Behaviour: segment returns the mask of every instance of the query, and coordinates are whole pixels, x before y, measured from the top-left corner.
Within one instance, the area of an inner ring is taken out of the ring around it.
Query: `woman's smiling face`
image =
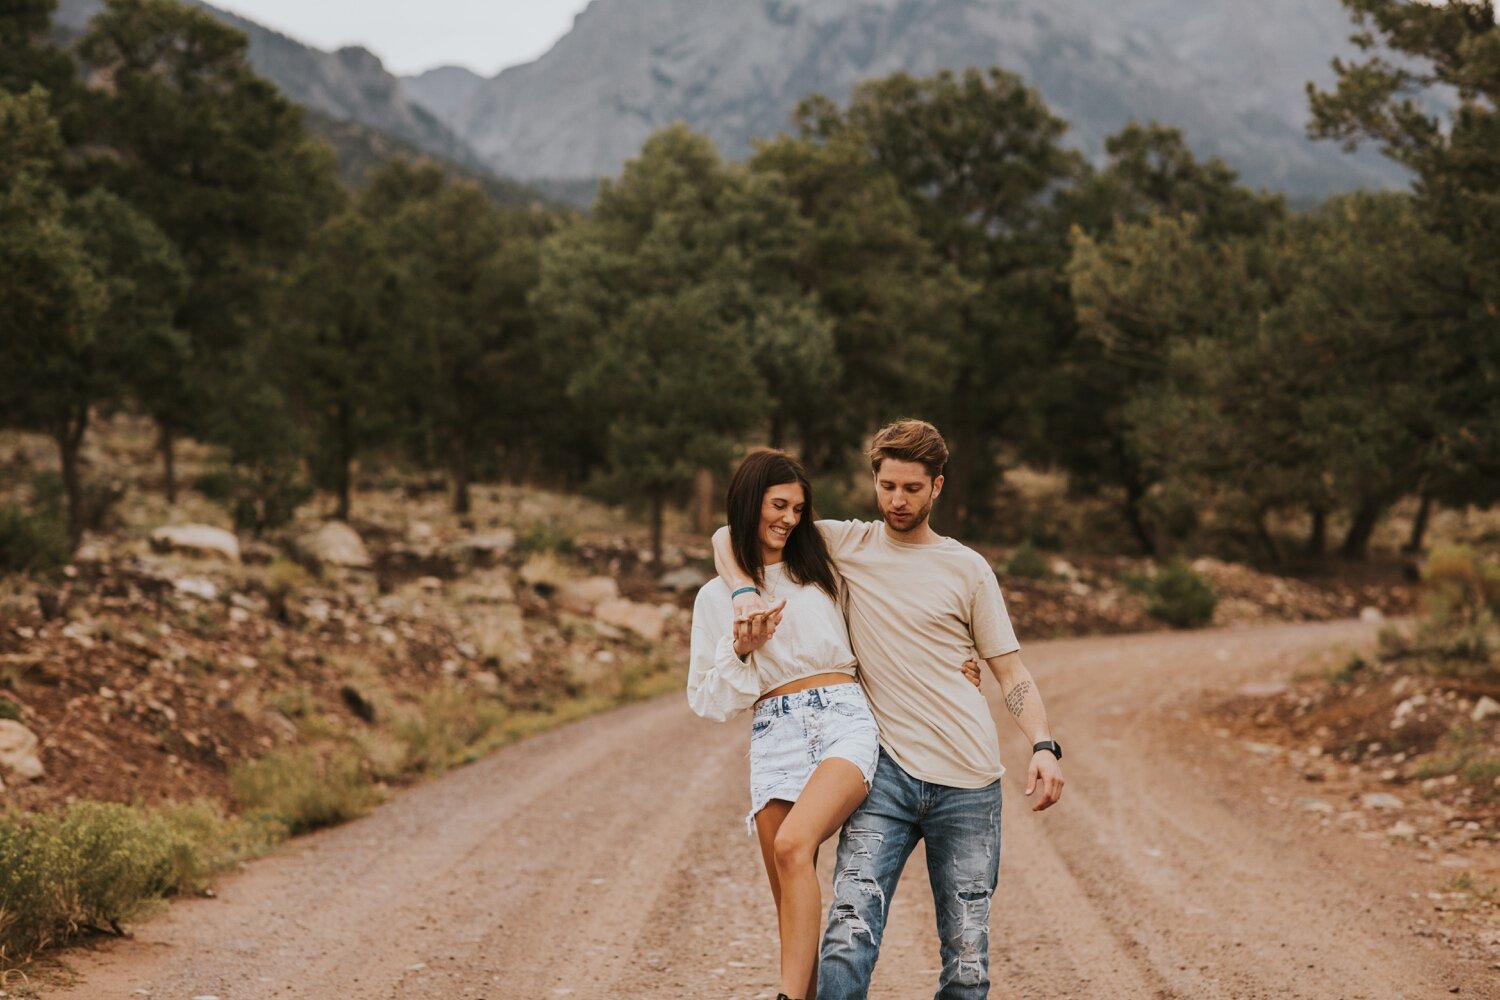
[[[767,489],[763,496],[758,537],[762,550],[764,562],[768,564],[781,561],[783,550],[792,532],[800,522],[805,504],[804,492],[800,484],[792,482],[773,486]]]

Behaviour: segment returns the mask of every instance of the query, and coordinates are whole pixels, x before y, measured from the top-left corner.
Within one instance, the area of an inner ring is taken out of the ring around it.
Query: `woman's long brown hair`
[[[765,492],[772,486],[795,482],[801,486],[805,501],[800,522],[789,534],[783,553],[783,561],[792,580],[800,585],[815,584],[837,602],[839,586],[837,574],[825,540],[815,524],[812,486],[804,468],[798,461],[782,451],[767,449],[754,451],[744,459],[731,478],[727,493],[727,512],[733,550],[740,567],[759,585],[764,585],[764,568],[758,531]]]

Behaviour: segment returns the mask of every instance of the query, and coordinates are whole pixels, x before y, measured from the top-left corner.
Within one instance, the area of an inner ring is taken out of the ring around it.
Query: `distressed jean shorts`
[[[878,729],[860,684],[847,682],[764,699],[756,704],[751,730],[749,757],[750,763],[751,808],[746,820],[747,830],[754,834],[754,817],[772,798],[795,802],[816,768],[828,757],[843,758],[853,763],[863,775],[867,788],[873,779],[879,756]]]

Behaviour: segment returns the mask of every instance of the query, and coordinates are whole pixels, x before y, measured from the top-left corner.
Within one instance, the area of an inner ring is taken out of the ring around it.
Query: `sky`
[[[208,0],[215,5],[319,48],[331,50],[349,44],[362,45],[379,56],[390,71],[406,76],[442,65],[461,65],[488,77],[508,66],[530,61],[541,55],[571,28],[574,16],[587,6],[588,0],[423,0],[361,0],[357,4],[327,0]]]

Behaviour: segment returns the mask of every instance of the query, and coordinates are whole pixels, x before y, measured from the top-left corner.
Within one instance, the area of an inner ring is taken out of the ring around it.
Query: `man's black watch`
[[[1039,752],[1044,750],[1052,752],[1059,761],[1062,756],[1062,749],[1060,744],[1054,740],[1049,740],[1036,743],[1033,747],[1033,753]]]

